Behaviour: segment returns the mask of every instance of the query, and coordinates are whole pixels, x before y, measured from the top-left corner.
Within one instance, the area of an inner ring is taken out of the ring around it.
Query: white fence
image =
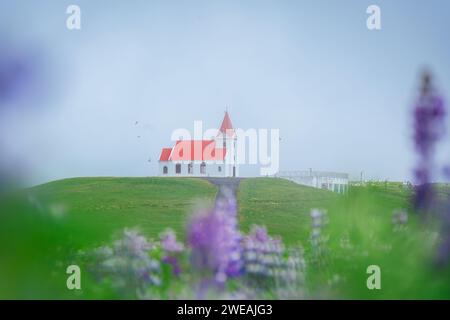
[[[275,176],[282,178],[292,181],[299,184],[317,188],[329,190],[338,193],[347,193],[348,187],[349,175],[346,173],[307,170],[305,171],[281,171]]]

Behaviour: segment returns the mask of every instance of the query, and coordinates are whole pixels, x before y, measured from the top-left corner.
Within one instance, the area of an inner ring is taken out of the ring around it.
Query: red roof
[[[225,133],[228,135],[234,135],[234,129],[231,120],[227,111],[226,110],[225,115],[220,128],[220,132]]]
[[[163,148],[162,153],[161,151],[160,161],[213,161],[224,160],[226,153],[226,148],[216,148],[215,140],[183,140],[181,141],[177,141],[173,148]]]
[[[159,161],[169,161],[170,153],[171,155],[172,148],[163,148],[160,156]]]
[[[216,148],[215,140],[181,140],[176,142],[175,146],[172,148],[163,148],[160,157],[159,161],[210,161],[224,160],[226,155],[226,148]],[[226,112],[219,130],[223,133],[229,136],[234,136],[235,132],[230,118],[228,112]]]

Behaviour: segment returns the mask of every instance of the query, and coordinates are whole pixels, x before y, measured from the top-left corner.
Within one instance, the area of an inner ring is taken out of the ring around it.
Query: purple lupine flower
[[[0,56],[0,101],[7,102],[10,100],[21,98],[24,93],[27,93],[26,88],[29,85],[32,68],[29,59],[17,54],[17,52],[9,54],[7,48],[1,48],[2,53]]]
[[[48,84],[50,74],[45,70],[45,60],[40,49],[33,48],[28,46],[23,48],[5,38],[0,37],[0,109],[11,107],[35,107],[44,101],[48,92]]]
[[[166,230],[161,236],[161,245],[164,250],[168,253],[178,253],[182,251],[183,251],[184,247],[182,243],[178,242],[177,243],[176,235],[173,230]]]
[[[261,242],[264,242],[269,240],[269,235],[268,235],[266,227],[262,226],[254,226],[252,231],[251,232],[251,236],[252,236],[257,240]]]
[[[179,276],[182,270],[181,269],[178,258],[175,256],[168,255],[164,257],[163,257],[162,261],[165,263],[169,264],[172,268],[172,271],[175,276]]]
[[[223,275],[227,272],[232,269],[233,256],[238,236],[232,226],[230,226],[229,218],[215,211],[201,214],[194,217],[190,225],[188,233],[188,241],[192,249],[192,264],[199,269],[207,269],[211,271],[217,276],[219,280],[223,279]]]
[[[100,280],[108,278],[112,280],[112,284],[119,292],[125,296],[141,295],[146,292],[149,286],[159,286],[161,283],[161,275],[160,262],[149,255],[150,251],[156,247],[143,236],[136,231],[132,230],[125,230],[122,237],[114,242],[112,247],[107,246],[98,248],[92,252],[94,264],[88,268]]]
[[[191,261],[193,266],[199,270],[212,272],[216,282],[223,283],[227,278],[236,276],[241,273],[241,261],[240,234],[237,227],[236,214],[236,206],[234,197],[230,196],[227,198],[223,199],[211,210],[203,211],[193,217],[188,227],[187,235],[189,244],[191,248]]]
[[[323,258],[324,253],[325,255],[326,249],[325,244],[328,239],[324,236],[322,232],[324,227],[327,223],[327,215],[326,210],[322,209],[318,209],[314,208],[315,209],[311,209],[310,214],[312,221],[312,229],[311,233],[310,240],[313,256],[313,261],[318,264],[322,264],[325,260]]]
[[[430,73],[423,73],[421,91],[414,112],[414,142],[419,158],[419,162],[417,167],[414,172],[416,183],[416,190],[414,198],[414,205],[416,209],[427,211],[430,207],[433,197],[433,191],[430,184],[432,179],[433,156],[436,143],[442,136],[444,132],[444,120],[446,112],[444,106],[443,99],[437,94],[432,86]]]
[[[279,271],[278,268],[281,264],[282,256],[284,249],[281,240],[272,238],[268,235],[265,227],[253,225],[248,236],[244,237],[242,242],[243,246],[243,254],[245,266],[245,272],[249,275],[254,275],[266,277],[273,277]]]
[[[312,229],[311,238],[313,245],[318,245],[319,238],[321,237],[321,233],[322,229],[327,222],[326,219],[326,211],[322,209],[313,208],[315,209],[311,209],[310,214],[312,221]]]
[[[171,265],[173,274],[177,276],[181,273],[181,269],[177,255],[178,253],[182,252],[184,248],[183,244],[177,241],[174,231],[169,229],[164,232],[161,236],[161,246],[163,249],[165,254],[162,260],[165,263]]]
[[[125,229],[123,235],[123,239],[117,240],[114,244],[115,250],[119,252],[125,252],[130,255],[133,255],[138,257],[147,255],[147,253],[153,246],[145,237],[141,235],[138,231]]]
[[[446,111],[443,98],[437,94],[431,83],[431,74],[425,73],[422,79],[421,93],[414,112],[414,127],[415,131],[414,138],[415,146],[419,156],[419,162],[415,172],[415,176],[417,184],[414,202],[415,208],[422,211],[429,212],[434,199],[433,190],[430,183],[432,180],[433,170],[433,159],[435,146],[445,132],[445,121]],[[440,210],[447,210],[447,216],[443,215],[441,236],[443,240],[437,254],[437,259],[439,263],[446,263],[450,258],[450,198],[445,205],[449,208]]]
[[[244,267],[246,277],[245,280],[248,287],[255,290],[255,297],[257,297],[269,287],[282,299],[290,299],[302,296],[304,289],[304,280],[305,262],[303,258],[303,251],[301,248],[288,250],[285,249],[280,238],[273,238],[267,234],[267,228],[260,226],[252,226],[250,233],[244,237],[242,242]]]

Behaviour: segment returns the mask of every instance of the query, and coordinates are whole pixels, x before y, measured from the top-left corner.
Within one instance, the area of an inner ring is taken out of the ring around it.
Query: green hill
[[[27,190],[47,208],[61,207],[67,215],[98,226],[105,232],[110,233],[129,227],[137,227],[147,236],[155,238],[166,228],[173,228],[180,236],[184,235],[185,223],[187,218],[199,202],[213,203],[217,191],[217,187],[202,179],[194,178],[160,178],[156,177],[138,178],[89,177],[66,179],[50,182]],[[309,236],[311,224],[309,213],[312,208],[333,209],[346,198],[331,192],[300,185],[284,179],[270,178],[247,178],[241,180],[238,191],[239,219],[241,229],[246,233],[253,224],[266,225],[270,234],[281,236],[286,244],[305,243]],[[411,193],[399,184],[391,183],[371,186],[365,188],[385,206],[389,207],[388,213],[394,208],[406,206]]]
[[[183,234],[186,218],[199,201],[213,202],[216,192],[216,188],[204,180],[191,178],[111,178],[103,177],[101,178],[76,178],[60,180],[41,185],[30,189],[31,193],[47,207],[61,207],[67,215],[74,216],[83,221],[87,221],[102,228],[102,231],[115,232],[127,227],[137,227],[147,236],[155,238],[167,228],[172,228],[179,234]]]
[[[307,239],[310,233],[311,221],[309,214],[311,208],[327,208],[340,196],[329,191],[317,189],[300,185],[284,179],[270,178],[252,178],[241,181],[238,194],[239,208],[239,219],[243,230],[247,231],[252,224],[265,225],[268,229],[269,233],[273,235],[280,235],[286,244],[304,243]]]
[[[184,238],[186,220],[202,201],[212,204],[217,192],[217,187],[203,179],[189,178],[105,178],[91,177],[59,180],[10,194],[7,198],[0,198],[0,245],[1,259],[7,263],[0,264],[0,283],[9,285],[0,288],[0,297],[17,298],[72,298],[72,294],[64,285],[66,281],[66,266],[71,263],[78,264],[82,263],[74,253],[109,243],[114,235],[128,227],[132,228],[137,227],[146,237],[154,239],[167,228],[173,228],[181,240]],[[242,179],[238,197],[240,207],[239,215],[245,232],[252,224],[267,224],[271,233],[280,235],[290,243],[305,239],[308,235],[310,223],[308,217],[309,207],[320,206],[329,198],[336,197],[331,193],[299,186],[284,180],[274,179]],[[93,290],[84,292],[86,298],[108,297],[108,293],[97,292],[91,278],[84,278],[84,286]],[[49,278],[50,271],[55,276]]]
[[[435,260],[438,247],[440,226],[434,223],[423,224],[421,216],[414,213],[410,205],[412,190],[399,183],[372,183],[366,186],[350,188],[349,195],[341,196],[328,191],[305,187],[286,180],[273,178],[249,178],[241,180],[238,192],[240,229],[246,233],[252,224],[266,225],[271,235],[280,235],[286,245],[303,244],[307,266],[306,286],[312,297],[337,297],[363,299],[435,298],[440,299],[450,297],[448,282],[450,270],[436,268]],[[153,178],[78,178],[55,181],[20,192],[7,201],[0,201],[0,250],[4,263],[0,265],[0,283],[11,284],[4,288],[0,286],[0,297],[56,297],[63,298],[72,296],[64,286],[66,273],[64,267],[75,258],[74,253],[110,240],[113,234],[127,227],[138,227],[148,238],[155,238],[168,227],[173,228],[180,238],[184,237],[185,223],[200,201],[213,202],[218,188],[203,179],[187,178]],[[312,208],[328,209],[328,222],[321,227],[319,245],[308,241],[312,230],[309,213]],[[368,290],[366,284],[368,276],[366,270],[369,265],[378,265],[383,273],[383,290]],[[392,224],[393,211],[408,210],[408,222],[404,225]],[[435,185],[440,198],[449,197],[449,185]],[[100,292],[86,293],[86,297],[104,297]],[[84,279],[85,286],[89,288],[89,279]],[[50,269],[57,276],[49,278]]]
[[[65,179],[51,182],[31,188],[29,192],[47,208],[60,208],[66,214],[97,226],[107,233],[115,232],[127,227],[137,227],[146,235],[153,238],[167,228],[171,228],[183,237],[186,219],[197,204],[202,201],[213,203],[217,188],[205,180],[194,178],[123,178],[91,177]],[[247,231],[252,224],[266,225],[272,235],[281,235],[286,243],[304,242],[308,236],[310,225],[309,210],[315,207],[325,208],[339,196],[328,191],[302,186],[286,180],[270,178],[248,178],[242,180],[238,190],[239,218],[243,231]]]

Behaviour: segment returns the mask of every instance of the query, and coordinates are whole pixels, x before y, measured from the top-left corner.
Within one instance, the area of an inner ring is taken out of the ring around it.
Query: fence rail
[[[345,173],[331,172],[325,171],[319,171],[306,170],[302,171],[281,171],[276,174],[277,177],[286,178],[296,178],[317,177],[323,177],[336,178],[347,179],[349,178],[349,174]]]

